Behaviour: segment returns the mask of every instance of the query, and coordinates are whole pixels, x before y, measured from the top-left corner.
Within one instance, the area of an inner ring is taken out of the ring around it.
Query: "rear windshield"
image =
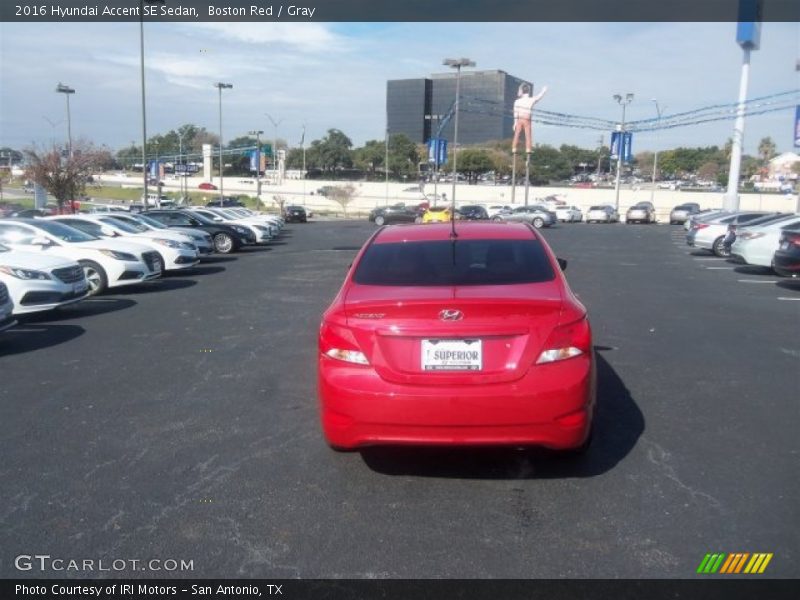
[[[541,242],[536,239],[523,240],[466,240],[373,244],[368,247],[357,266],[353,278],[356,283],[366,285],[401,286],[499,285],[535,283],[553,280],[555,275]]]
[[[593,211],[596,210],[605,210],[605,207],[603,206],[591,206],[589,210]]]

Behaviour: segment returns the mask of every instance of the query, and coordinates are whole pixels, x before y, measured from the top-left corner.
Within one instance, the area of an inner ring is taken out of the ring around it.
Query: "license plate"
[[[80,293],[85,292],[88,287],[88,283],[84,280],[80,281],[73,284],[73,293],[77,294]]]
[[[422,339],[421,368],[425,371],[478,371],[482,369],[482,341],[478,339]]]

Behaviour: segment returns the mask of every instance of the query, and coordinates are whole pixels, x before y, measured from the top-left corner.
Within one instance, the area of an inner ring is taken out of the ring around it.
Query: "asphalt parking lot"
[[[190,275],[174,276],[123,294],[102,296],[50,315],[32,318],[0,337],[0,440],[0,577],[75,575],[67,573],[21,573],[13,567],[17,554],[44,553],[65,558],[194,560],[189,577],[523,577],[692,577],[706,552],[772,552],[768,577],[798,577],[799,492],[800,284],[741,267],[684,246],[681,227],[568,224],[543,233],[558,254],[569,260],[567,279],[591,312],[599,370],[598,426],[590,456],[576,462],[538,450],[371,449],[360,453],[334,453],[324,444],[317,421],[315,348],[317,324],[354,255],[375,226],[351,221],[288,226],[283,239],[267,248],[211,259]]]

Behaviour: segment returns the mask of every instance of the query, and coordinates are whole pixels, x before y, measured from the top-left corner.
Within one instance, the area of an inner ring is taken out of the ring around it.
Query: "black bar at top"
[[[296,3],[268,0],[166,0],[164,7],[194,9],[194,15],[162,15],[160,5],[152,4],[150,10],[155,13],[145,17],[149,21],[179,21],[188,22],[211,21],[272,22],[278,21],[305,22],[517,22],[734,22],[739,19],[739,0],[300,0]],[[138,10],[141,0],[1,0],[0,5],[0,22],[25,22],[138,21],[140,15],[102,16],[103,7],[127,7]],[[796,0],[763,0],[762,17],[765,21],[800,22],[800,2]],[[315,10],[312,16],[307,13],[289,14],[291,6]],[[228,10],[226,14],[209,14],[209,6]],[[250,7],[262,8],[261,15]],[[267,8],[272,8],[271,14],[265,14]],[[73,9],[83,9],[76,14]]]

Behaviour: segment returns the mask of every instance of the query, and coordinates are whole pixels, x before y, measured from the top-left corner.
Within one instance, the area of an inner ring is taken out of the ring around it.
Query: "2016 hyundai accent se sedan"
[[[457,222],[454,237],[451,224],[403,225],[380,228],[359,252],[337,296],[323,316],[319,333],[318,380],[322,426],[327,441],[335,450],[382,444],[542,446],[562,450],[584,450],[589,443],[595,400],[595,368],[591,331],[586,309],[571,292],[557,259],[543,238],[530,224]]]

